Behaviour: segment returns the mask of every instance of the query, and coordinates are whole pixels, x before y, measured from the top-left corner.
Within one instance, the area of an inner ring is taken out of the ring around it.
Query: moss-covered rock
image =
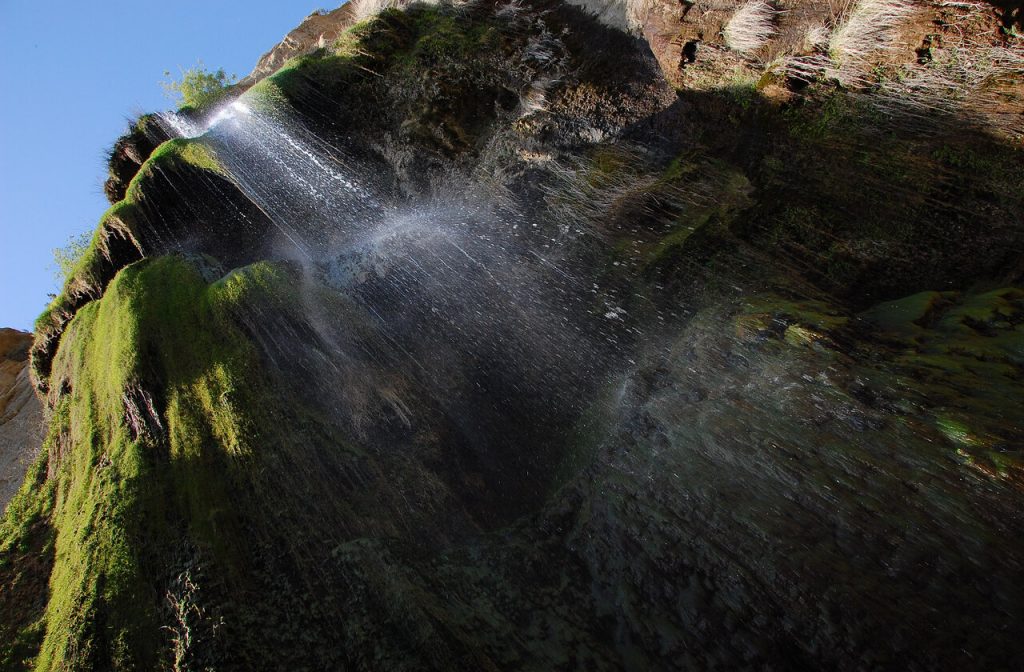
[[[155,115],[143,115],[131,125],[129,132],[116,141],[109,159],[109,175],[104,184],[104,192],[111,204],[116,203],[124,198],[128,186],[141,166],[158,146],[170,137]]]
[[[266,216],[233,185],[209,148],[199,140],[175,139],[164,143],[152,153],[134,175],[121,200],[116,203],[102,216],[88,248],[68,276],[61,294],[54,299],[35,324],[36,341],[32,351],[32,374],[37,386],[42,391],[49,389],[48,380],[52,358],[63,330],[79,308],[102,296],[105,288],[121,268],[147,255],[200,248],[234,262],[253,257],[253,252],[264,245],[263,237],[270,223]],[[189,193],[191,198],[180,198],[181,193]]]
[[[749,56],[694,45],[697,60],[666,70],[672,37],[645,42],[598,25],[579,8],[544,0],[514,5],[421,6],[384,11],[258,82],[242,101],[375,178],[372,217],[451,203],[490,256],[443,272],[444,255],[423,262],[415,244],[397,267],[359,259],[341,282],[329,257],[290,263],[271,243],[276,224],[234,177],[242,155],[211,135],[142,149],[126,140],[118,151],[114,204],[101,221],[89,250],[39,323],[32,367],[51,410],[46,452],[0,525],[0,653],[6,666],[43,669],[610,669],[1015,667],[1021,665],[1020,427],[1022,305],[1020,150],[973,128],[894,123],[851,87],[763,75]],[[427,266],[445,280],[443,296],[418,286]],[[724,28],[719,8],[679,22]],[[802,3],[781,25],[820,11]],[[501,289],[509,316],[487,303]],[[508,283],[489,285],[504,258]],[[440,226],[437,209],[416,213]]]

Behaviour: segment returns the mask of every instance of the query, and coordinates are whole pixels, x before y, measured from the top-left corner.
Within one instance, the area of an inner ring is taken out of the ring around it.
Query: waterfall
[[[416,201],[397,196],[393,176],[380,174],[382,167],[355,158],[325,140],[267,100],[250,93],[212,113],[203,125],[170,113],[163,117],[176,134],[201,142],[214,153],[236,186],[271,219],[280,235],[269,247],[302,267],[306,284],[302,308],[307,322],[330,351],[324,356],[331,363],[316,373],[325,389],[338,386],[338,379],[373,378],[358,373],[353,361],[371,351],[370,360],[391,363],[410,373],[452,416],[475,416],[469,424],[492,422],[506,413],[501,404],[528,404],[540,425],[560,426],[583,411],[580,390],[613,384],[620,368],[620,344],[633,331],[623,311],[590,304],[598,283],[571,266],[572,239],[546,238],[536,223],[498,206],[485,192],[460,193],[458,186],[471,180],[455,178],[446,194]],[[361,317],[340,319],[322,301],[325,288],[357,306]],[[353,335],[354,322],[371,324],[372,338]]]

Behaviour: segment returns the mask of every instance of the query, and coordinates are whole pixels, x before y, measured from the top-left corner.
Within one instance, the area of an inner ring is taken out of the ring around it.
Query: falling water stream
[[[593,279],[565,266],[562,246],[572,241],[541,237],[540,228],[520,215],[503,211],[485,195],[451,189],[446,197],[419,201],[397,197],[394,181],[329,144],[282,111],[247,96],[226,106],[201,127],[171,113],[163,118],[177,135],[203,141],[215,154],[237,186],[273,223],[278,235],[269,246],[275,256],[301,266],[304,278],[303,311],[306,321],[329,347],[324,368],[316,373],[325,388],[337,387],[338,381],[379,377],[351,363],[370,350],[374,361],[386,360],[415,377],[476,442],[506,441],[507,430],[495,429],[515,416],[530,416],[538,428],[566,427],[596,398],[592,391],[621,384],[615,380],[623,360],[620,345],[633,332],[621,310],[598,303]],[[338,317],[336,306],[323,304],[324,288],[356,306],[361,317]],[[370,323],[375,346],[352,334],[352,322]],[[409,423],[408,404],[387,391],[395,415]],[[344,396],[339,405],[365,395]]]
[[[218,175],[168,169],[142,212],[153,230],[147,250],[181,249],[211,286],[210,297],[229,287],[231,328],[213,338],[244,336],[260,360],[243,404],[272,429],[253,434],[255,510],[247,515],[266,536],[240,549],[278,592],[261,603],[289,622],[287,605],[327,594],[300,623],[329,647],[405,654],[394,632],[412,633],[414,655],[433,655],[434,634],[451,637],[453,659],[486,643],[509,661],[544,660],[538,669],[620,659],[641,670],[666,651],[694,653],[691,667],[817,669],[869,649],[942,642],[949,621],[963,632],[993,633],[1020,613],[1019,482],[997,470],[1005,447],[968,426],[999,412],[988,393],[960,388],[989,376],[982,360],[997,352],[997,335],[974,332],[981,310],[970,292],[935,292],[927,315],[901,326],[891,305],[874,314],[772,278],[790,271],[731,228],[765,215],[744,172],[727,166],[700,177],[680,169],[692,188],[654,217],[637,193],[660,178],[648,164],[586,213],[586,169],[561,192],[560,176],[587,164],[591,144],[546,160],[512,167],[500,195],[475,175],[435,172],[413,185],[385,157],[416,164],[408,146],[363,153],[320,136],[300,116],[256,91],[227,104],[202,125],[172,113],[161,117],[175,136],[198,144],[216,158]],[[1017,290],[983,297],[1002,321]],[[508,149],[499,135],[475,168]],[[232,400],[218,379],[215,399]],[[553,197],[519,205],[535,192]]]

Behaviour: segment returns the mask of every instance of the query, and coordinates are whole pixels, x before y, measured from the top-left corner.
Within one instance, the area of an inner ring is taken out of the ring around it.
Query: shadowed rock
[[[893,46],[846,66],[800,36],[823,16],[820,2],[773,6],[771,39],[731,51],[721,35],[743,3],[589,3],[634,33],[603,26],[582,8],[546,1],[395,8],[323,41],[316,32],[347,25],[346,11],[311,17],[234,102],[203,113],[209,124],[151,150],[38,330],[32,356],[35,379],[50,408],[48,452],[5,524],[0,576],[8,586],[0,616],[4,662],[43,669],[157,668],[423,670],[540,669],[1013,669],[1024,664],[1021,422],[1024,172],[1002,96],[983,86],[972,104],[921,115],[922,100],[896,80],[864,81],[896,65],[920,76],[915,30],[958,9],[931,7],[893,33]],[[1006,40],[995,16],[970,5],[970,45]],[[952,41],[959,29],[946,23],[935,34]]]

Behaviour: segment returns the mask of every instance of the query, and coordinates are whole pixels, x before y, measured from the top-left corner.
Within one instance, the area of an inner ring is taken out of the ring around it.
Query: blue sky
[[[174,75],[198,62],[244,77],[263,54],[318,6],[311,1],[174,0],[170,2],[61,0],[44,3],[33,0],[0,0],[0,163],[0,325],[28,329],[48,301],[47,293],[58,292],[52,269],[52,249],[65,245],[71,236],[92,230],[108,206],[101,189],[106,175],[105,154],[132,118],[143,112],[172,107],[160,84],[167,69]]]

